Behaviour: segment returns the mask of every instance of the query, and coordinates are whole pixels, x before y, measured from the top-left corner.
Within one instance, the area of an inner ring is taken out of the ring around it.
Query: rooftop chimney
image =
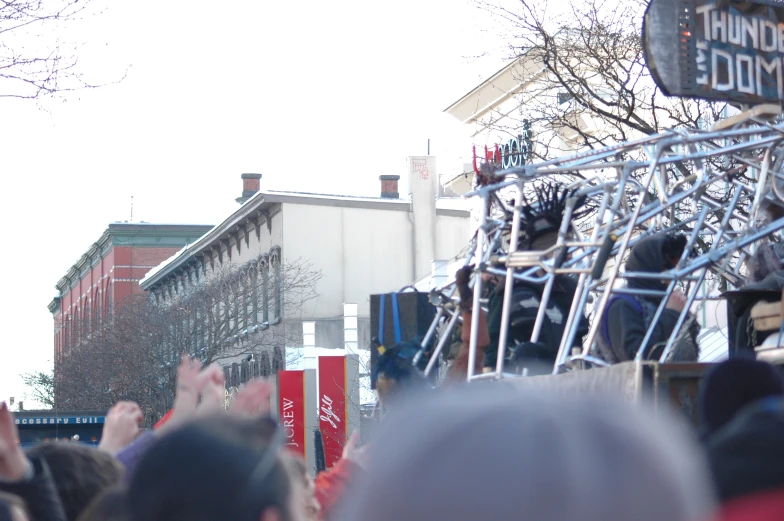
[[[260,190],[260,180],[263,174],[249,173],[244,173],[240,176],[243,180],[243,189],[242,196],[236,199],[239,204],[243,204]]]
[[[381,182],[381,198],[399,199],[398,184],[400,177],[399,175],[380,175],[379,178]]]

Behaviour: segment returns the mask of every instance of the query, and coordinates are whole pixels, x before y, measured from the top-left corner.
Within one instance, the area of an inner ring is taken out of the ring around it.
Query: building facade
[[[223,267],[234,266],[240,273],[239,287],[247,291],[222,293],[223,302],[215,302],[219,315],[231,323],[222,338],[211,337],[210,344],[226,343],[226,356],[221,357],[230,385],[259,373],[267,375],[270,368],[246,367],[245,361],[276,358],[266,353],[256,353],[242,346],[253,345],[252,335],[267,335],[276,328],[288,328],[297,334],[279,336],[276,345],[263,344],[279,351],[300,346],[303,322],[314,323],[315,347],[344,349],[344,303],[357,304],[357,334],[360,347],[369,345],[369,296],[374,293],[397,291],[430,274],[436,261],[453,259],[465,248],[469,238],[469,212],[438,196],[435,157],[414,157],[407,160],[411,192],[408,197],[401,197],[398,188],[399,176],[381,176],[381,195],[374,198],[260,190],[260,174],[243,174],[243,196],[237,200],[243,205],[222,223],[147,275],[140,285],[159,303],[175,302],[191,288],[209,284],[210,277],[219,277]],[[302,303],[290,317],[285,312],[293,297],[280,287],[289,284],[280,271],[298,263],[319,274],[312,290],[316,296]],[[204,308],[198,316],[205,317],[212,312]]]
[[[54,320],[54,350],[57,355],[86,336],[125,299],[142,291],[138,284],[148,271],[179,250],[185,245],[193,242],[203,235],[212,226],[135,223],[118,223],[109,225],[101,236],[66,273],[56,284],[56,295],[48,306]]]

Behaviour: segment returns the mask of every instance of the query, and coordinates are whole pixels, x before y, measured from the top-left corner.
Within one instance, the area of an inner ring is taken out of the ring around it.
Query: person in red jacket
[[[747,496],[727,502],[721,508],[717,521],[784,521],[784,489],[781,489],[769,492]]]
[[[315,496],[321,508],[320,513],[320,520],[329,520],[331,514],[340,500],[344,498],[350,482],[366,471],[367,467],[368,451],[368,446],[359,447],[359,434],[355,431],[350,437],[344,448],[342,457],[334,467],[318,474],[315,480]]]

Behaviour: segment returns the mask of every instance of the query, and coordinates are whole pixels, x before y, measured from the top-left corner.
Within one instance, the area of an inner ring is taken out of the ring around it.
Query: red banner
[[[286,439],[285,443],[287,448],[293,452],[305,457],[306,449],[306,415],[305,392],[305,371],[278,371],[278,401],[280,424],[284,430]]]
[[[318,360],[319,402],[319,427],[323,437],[326,467],[331,469],[340,459],[348,434],[348,398],[346,394],[348,388],[347,379],[346,360],[344,356],[320,356]]]

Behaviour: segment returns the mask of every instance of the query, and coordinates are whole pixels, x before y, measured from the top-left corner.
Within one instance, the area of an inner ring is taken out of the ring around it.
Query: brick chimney
[[[381,198],[399,199],[398,184],[400,177],[399,175],[380,175],[379,178],[381,182]]]
[[[243,189],[242,196],[236,199],[239,204],[243,204],[260,190],[260,180],[263,174],[247,173],[243,173],[241,177],[243,181]]]

